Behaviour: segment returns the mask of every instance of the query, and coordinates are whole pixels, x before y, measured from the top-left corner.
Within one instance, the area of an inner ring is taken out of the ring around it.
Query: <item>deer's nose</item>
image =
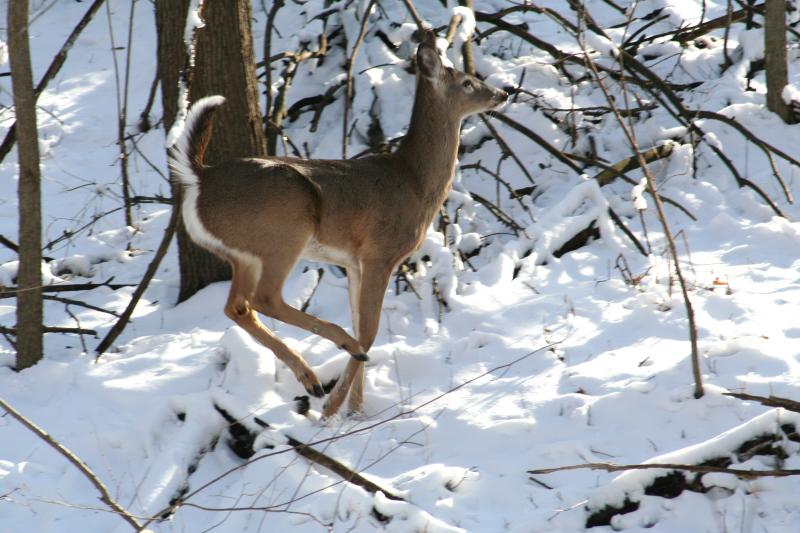
[[[498,105],[504,103],[507,99],[509,95],[510,94],[506,91],[501,89],[496,89],[493,98],[497,104]]]

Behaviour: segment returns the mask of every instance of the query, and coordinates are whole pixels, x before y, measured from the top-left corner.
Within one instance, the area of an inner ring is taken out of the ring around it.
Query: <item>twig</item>
[[[64,232],[63,234],[44,245],[42,250],[51,250],[55,245],[64,240],[69,239],[75,236],[91,226],[104,217],[113,214],[125,208],[123,207],[117,207],[100,214],[93,215],[90,221],[86,223],[79,228],[74,230]]]
[[[366,478],[359,473],[351,469],[342,463],[331,457],[287,435],[286,434],[287,442],[298,454],[315,463],[333,472],[348,482],[361,487],[371,493],[381,492],[389,499],[397,501],[406,501],[401,497],[396,495]]]
[[[271,51],[272,35],[274,27],[274,22],[278,12],[284,5],[284,0],[274,0],[267,15],[263,47],[264,53],[264,58],[270,58],[270,61],[265,64],[266,85],[265,96],[265,104],[264,117],[271,117],[273,112],[272,108],[273,104],[272,89]],[[265,134],[268,139],[270,134],[269,125],[269,121],[265,121]],[[277,154],[268,151],[268,155],[272,156]],[[271,146],[275,148],[274,142]]]
[[[632,470],[644,470],[653,469],[676,470],[700,473],[725,473],[748,479],[753,479],[763,477],[784,477],[800,475],[800,469],[772,470],[746,470],[712,466],[668,463],[626,464],[604,463],[587,463],[540,469],[528,470],[527,473],[534,475],[547,474],[556,472],[582,469],[601,470],[612,472]]]
[[[77,328],[80,329],[81,327],[80,321],[78,317],[73,313],[68,304],[65,304],[65,312],[74,320],[77,325]],[[79,337],[82,348],[82,353],[88,353],[88,349],[84,337],[83,333],[79,333]]]
[[[157,70],[150,87],[147,100],[144,108],[140,114],[138,125],[138,128],[141,133],[147,133],[152,127],[149,116],[150,112],[152,108],[160,81]]]
[[[416,10],[415,6],[413,4],[412,0],[403,0],[406,7],[411,17],[414,21],[417,27],[420,32],[424,31],[425,25],[423,21]]]
[[[492,123],[487,119],[485,114],[481,113],[479,116],[497,143],[504,155],[512,158],[517,165],[529,181],[530,183],[535,184],[535,182],[531,174],[521,160],[511,148],[505,140],[499,133]]]
[[[773,153],[800,169],[800,161],[758,137],[734,119],[715,112],[705,110],[687,111],[699,119],[708,119],[722,122],[734,128],[750,141],[762,150],[767,157],[772,169],[773,174],[779,183],[786,198],[789,203],[793,203],[793,199],[791,193],[779,172],[772,156]]]
[[[287,107],[288,91],[293,81],[298,67],[300,63],[306,60],[319,58],[325,56],[328,50],[327,36],[323,33],[319,37],[318,49],[316,51],[302,50],[287,57],[289,61],[283,73],[283,85],[281,86],[275,99],[271,117],[267,118],[266,123],[267,133],[267,153],[277,155],[276,151],[277,147],[277,139],[282,129],[283,121],[287,113]]]
[[[494,205],[491,201],[472,191],[469,191],[470,196],[477,202],[487,208],[488,211],[494,215],[497,220],[514,232],[514,235],[518,235],[520,231],[524,231],[524,228],[511,217],[504,212],[499,206]]]
[[[149,285],[169,247],[169,245],[175,233],[179,219],[180,205],[173,205],[170,219],[158,248],[153,258],[149,264],[140,282],[134,291],[128,305],[114,325],[96,348],[96,359],[100,357],[111,345],[122,332],[126,326],[138,302]]]
[[[309,306],[314,295],[319,287],[320,284],[325,273],[325,270],[322,268],[317,268],[317,279],[315,284],[311,292],[308,297],[303,303],[300,309],[302,312],[306,312]]]
[[[655,180],[643,156],[633,129],[626,124],[622,116],[618,113],[614,99],[610,94],[584,44],[583,39],[579,38],[579,44],[586,55],[587,63],[615,116],[618,123],[623,132],[630,147],[639,160],[639,165],[643,171],[647,182],[647,186],[653,198],[657,214],[663,228],[669,249],[674,261],[675,272],[679,282],[687,314],[691,352],[691,365],[695,384],[694,397],[701,398],[704,394],[700,366],[696,324],[694,312],[688,291],[688,287],[681,268],[676,246],[667,220],[663,205],[655,185]],[[579,11],[582,20],[591,28],[597,26],[581,4]],[[624,92],[626,104],[627,104],[627,92]],[[624,52],[621,52],[620,61],[622,61]],[[625,88],[623,83],[623,92]]]
[[[100,493],[100,500],[111,508],[116,513],[133,527],[135,531],[139,531],[142,527],[134,517],[118,503],[113,498],[104,484],[85,463],[67,448],[58,442],[50,435],[8,404],[8,403],[0,397],[0,406],[15,419],[64,457],[78,469],[92,484]]]
[[[112,316],[119,317],[119,314],[114,311],[108,310],[101,307],[97,306],[78,300],[46,294],[43,294],[43,299],[48,300],[54,301],[70,305],[75,305],[87,308],[96,311],[112,315]]]
[[[127,116],[127,92],[130,62],[130,42],[132,38],[132,29],[135,0],[132,0],[130,5],[129,22],[128,43],[126,52],[128,57],[126,65],[125,85],[124,92],[121,88],[119,69],[116,53],[116,47],[112,21],[110,4],[106,3],[106,8],[108,27],[115,77],[117,116],[117,130],[122,192],[126,226],[133,226],[130,197],[130,179],[128,169],[128,157],[125,139],[125,124]]]
[[[641,243],[636,237],[633,233],[611,207],[608,208],[608,213],[610,217],[614,223],[633,243],[637,249],[642,255],[647,256],[647,252],[644,247]]]
[[[579,175],[582,175],[582,170],[570,159],[559,150],[553,146],[542,137],[532,130],[507,116],[496,112],[491,111],[486,114],[498,120],[504,124],[528,137],[569,168]]]
[[[532,221],[535,220],[529,207],[522,201],[522,195],[518,194],[505,179],[502,178],[498,173],[494,172],[487,168],[479,161],[477,163],[461,165],[460,168],[462,171],[467,170],[472,170],[481,171],[492,177],[506,189],[509,193],[509,198],[516,200],[523,210],[528,214]]]
[[[0,245],[2,245],[6,247],[15,252],[19,253],[19,248],[17,244],[12,241],[1,234],[0,235]]]
[[[347,151],[350,107],[354,96],[353,91],[353,66],[359,50],[365,36],[369,17],[376,0],[371,0],[362,14],[359,32],[350,55],[346,64],[346,91],[345,95],[342,125],[342,144],[341,148],[342,154],[342,159],[347,159]]]

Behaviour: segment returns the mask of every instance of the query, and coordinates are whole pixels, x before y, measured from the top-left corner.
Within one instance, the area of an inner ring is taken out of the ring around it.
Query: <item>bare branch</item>
[[[712,466],[670,463],[625,464],[605,463],[588,463],[541,469],[527,470],[528,474],[536,475],[547,474],[556,472],[582,469],[601,470],[612,472],[632,470],[646,470],[653,469],[676,470],[700,473],[721,473],[730,474],[747,479],[754,479],[762,477],[784,477],[800,475],[800,469],[772,470],[746,470]]]
[[[57,333],[87,335],[97,336],[97,332],[95,330],[79,328],[65,327],[56,327],[44,326],[42,330],[45,333]],[[17,332],[16,328],[11,328],[4,326],[0,326],[0,334],[17,335]]]
[[[354,96],[353,79],[353,68],[355,60],[366,33],[368,19],[376,0],[371,0],[362,14],[359,32],[346,65],[346,88],[342,125],[342,159],[347,159],[347,151],[350,107]]]
[[[743,393],[729,392],[724,393],[724,395],[747,401],[755,401],[767,406],[783,408],[787,410],[800,413],[800,402],[771,395],[767,397],[760,396]]]
[[[103,483],[86,464],[71,451],[57,441],[50,435],[8,404],[7,402],[0,398],[0,407],[10,414],[11,416],[36,435],[76,467],[90,482],[98,491],[101,495],[100,500],[107,505],[116,513],[133,527],[135,531],[140,531],[142,527],[136,519],[118,503],[113,498],[106,487]]]
[[[96,358],[100,357],[111,345],[122,332],[126,326],[138,302],[149,285],[168,249],[170,243],[176,231],[179,218],[180,209],[180,205],[173,205],[171,216],[159,246],[144,275],[135,290],[128,305],[118,320],[96,348]]]
[[[91,290],[102,287],[107,287],[113,290],[135,286],[132,284],[115,284],[109,283],[115,278],[112,276],[104,282],[100,283],[67,284],[47,285],[41,287],[42,292],[70,292]],[[17,293],[27,289],[19,289],[16,287],[4,287],[0,286],[0,299],[14,297]]]

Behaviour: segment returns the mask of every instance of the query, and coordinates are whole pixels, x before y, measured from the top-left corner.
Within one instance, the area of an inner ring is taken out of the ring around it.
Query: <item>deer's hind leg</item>
[[[306,243],[299,243],[293,246],[285,242],[281,246],[280,254],[274,253],[269,259],[264,261],[264,267],[256,288],[253,300],[253,304],[256,310],[265,315],[281,321],[298,327],[332,341],[338,347],[348,351],[353,358],[362,361],[366,361],[367,357],[364,349],[359,341],[354,338],[337,325],[318,318],[295,308],[286,303],[282,294],[282,288],[289,273],[298,260]]]
[[[260,279],[263,275],[261,261],[254,257],[229,260],[232,266],[232,284],[225,307],[225,314],[238,325],[260,343],[271,350],[277,358],[285,364],[309,393],[317,397],[324,397],[324,390],[318,378],[302,356],[291,349],[260,321],[252,303],[255,290]]]

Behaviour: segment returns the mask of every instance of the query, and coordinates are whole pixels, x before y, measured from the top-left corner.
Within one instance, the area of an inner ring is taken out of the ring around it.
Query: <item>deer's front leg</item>
[[[348,270],[352,312],[356,334],[362,346],[368,351],[376,337],[380,320],[380,313],[385,293],[394,265],[379,261],[362,261],[360,271]],[[328,417],[337,412],[349,391],[350,395],[348,406],[351,411],[358,411],[362,408],[365,371],[363,362],[349,360],[344,372],[331,392],[323,410],[323,416]]]

